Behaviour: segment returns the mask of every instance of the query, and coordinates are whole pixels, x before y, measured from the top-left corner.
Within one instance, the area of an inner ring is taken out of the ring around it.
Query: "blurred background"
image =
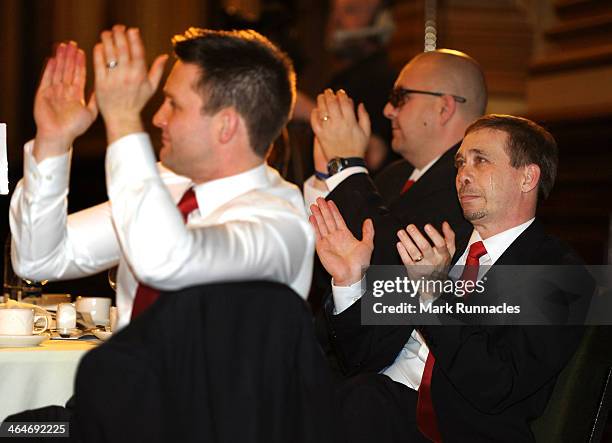
[[[378,118],[380,149],[373,171],[394,158],[384,150],[388,128],[378,109],[383,105],[396,73],[413,56],[426,49],[449,47],[469,53],[482,64],[490,88],[489,112],[510,113],[525,116],[545,125],[557,138],[560,148],[560,169],[554,193],[541,207],[540,216],[550,231],[567,241],[591,264],[612,263],[611,239],[612,185],[612,2],[605,0],[295,0],[281,1],[257,0],[0,0],[0,122],[7,123],[10,190],[21,176],[22,145],[35,134],[32,112],[33,97],[44,62],[58,40],[75,40],[87,51],[89,73],[91,69],[91,51],[101,31],[117,23],[140,27],[150,61],[159,53],[171,51],[170,38],[190,26],[217,28],[255,28],[280,45],[293,59],[298,72],[298,85],[305,103],[328,85],[357,81],[354,96],[365,81],[364,101],[370,112]],[[103,164],[106,137],[100,119],[91,130],[76,142],[72,165],[69,207],[71,212],[106,200]],[[308,125],[301,121],[297,118],[284,138],[285,151],[275,152],[274,161],[284,174],[299,184],[312,169]],[[87,295],[112,295],[105,276],[51,287],[56,291],[67,290]],[[155,145],[159,145],[159,132],[149,123],[162,98],[159,93],[146,109],[143,116]],[[0,195],[0,239],[8,234],[8,197]],[[366,61],[378,53],[388,64],[382,72],[369,71],[382,64]]]

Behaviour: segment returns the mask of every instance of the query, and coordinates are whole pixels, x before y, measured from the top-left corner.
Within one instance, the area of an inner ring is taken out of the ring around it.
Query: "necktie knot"
[[[468,253],[468,257],[478,260],[484,255],[487,253],[486,249],[483,242],[479,241],[474,243],[470,246]]]
[[[461,274],[460,280],[469,280],[475,282],[477,279],[480,264],[479,259],[487,253],[484,245],[482,241],[479,241],[472,244],[469,249],[464,268],[462,275]]]
[[[198,205],[195,193],[192,188],[189,188],[184,194],[179,202],[177,206],[181,213],[185,222],[186,222],[189,214],[198,207]]]

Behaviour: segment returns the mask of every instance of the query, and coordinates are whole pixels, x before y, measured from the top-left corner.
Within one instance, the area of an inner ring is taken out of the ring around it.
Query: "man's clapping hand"
[[[74,42],[59,44],[53,57],[49,59],[44,69],[40,84],[35,97],[34,108],[34,117],[37,129],[33,152],[34,157],[39,162],[48,157],[60,155],[68,151],[74,140],[88,129],[96,118],[98,112],[93,94],[87,105],[84,98],[86,75],[85,53]]]
[[[337,157],[364,157],[368,144],[371,132],[371,125],[369,116],[363,104],[358,105],[358,116],[355,115],[353,101],[343,90],[339,90],[335,95],[331,89],[326,89],[324,93],[319,95],[317,99],[317,107],[311,112],[311,126],[326,158],[331,159]]]
[[[347,286],[357,282],[362,278],[362,271],[370,264],[370,260],[373,249],[374,227],[370,218],[364,221],[361,241],[357,240],[346,225],[342,216],[333,201],[329,201],[319,198],[316,205],[311,205],[311,212],[310,221],[315,230],[316,238],[316,250],[323,265],[333,278],[336,286]]]
[[[94,47],[95,89],[99,108],[105,122],[109,144],[123,136],[143,130],[140,114],[146,104],[155,92],[161,80],[165,63],[168,57],[164,54],[157,57],[148,72],[146,62],[144,46],[138,29],[134,28],[127,29],[122,25],[115,25],[111,31],[104,31],[101,35],[101,42]]]

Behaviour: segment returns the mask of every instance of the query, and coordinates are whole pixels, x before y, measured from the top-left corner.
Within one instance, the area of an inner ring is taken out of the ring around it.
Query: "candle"
[[[74,305],[70,303],[59,303],[57,310],[57,329],[61,331],[69,329],[72,329],[76,327],[76,310]]]
[[[5,195],[9,194],[8,183],[8,162],[7,158],[6,137],[6,123],[0,123],[0,194]]]

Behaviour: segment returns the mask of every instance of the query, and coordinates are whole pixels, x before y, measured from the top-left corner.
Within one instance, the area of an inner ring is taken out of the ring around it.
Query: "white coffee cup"
[[[109,312],[110,314],[111,298],[95,297],[77,297],[76,302],[76,312],[86,312],[90,314],[93,320],[96,325],[109,325],[110,321]]]
[[[0,335],[16,335],[27,336],[40,334],[48,329],[48,318],[44,315],[35,315],[33,310],[29,308],[4,308],[0,310]],[[35,325],[44,319],[44,326],[35,327]]]

